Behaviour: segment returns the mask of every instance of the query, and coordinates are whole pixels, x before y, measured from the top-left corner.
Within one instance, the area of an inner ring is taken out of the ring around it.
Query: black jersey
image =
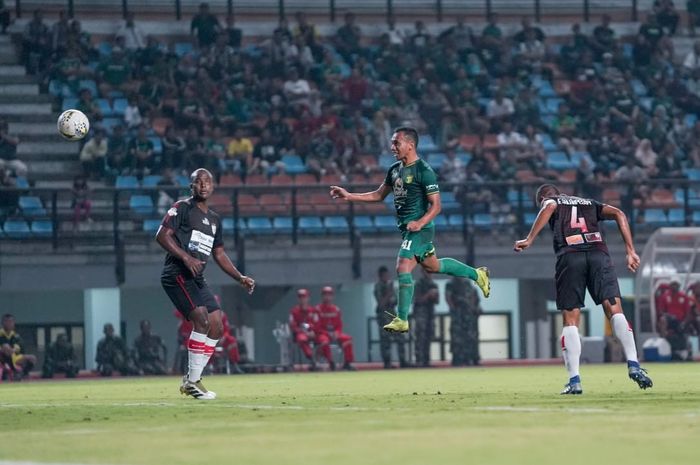
[[[173,238],[178,245],[191,256],[206,263],[214,248],[223,246],[221,221],[219,215],[210,209],[206,213],[197,207],[194,199],[190,198],[175,203],[167,212],[162,222],[162,227],[174,230]],[[173,273],[180,274],[184,272],[187,277],[191,274],[180,259],[168,253],[165,260],[164,273]]]
[[[560,195],[545,199],[544,203],[553,202],[557,203],[557,208],[551,217],[549,223],[553,233],[553,240],[554,250],[557,256],[567,253],[598,249],[607,252],[601,223],[604,219],[602,214],[603,204],[594,200],[565,195]]]

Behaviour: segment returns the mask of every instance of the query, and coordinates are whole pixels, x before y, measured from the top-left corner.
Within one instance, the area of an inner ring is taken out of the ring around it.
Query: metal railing
[[[461,15],[486,18],[490,13],[501,13],[515,15],[532,15],[538,23],[549,15],[563,15],[578,17],[588,22],[593,14],[624,12],[633,21],[637,20],[639,10],[648,7],[651,2],[644,0],[613,0],[605,2],[598,0],[575,0],[554,2],[549,0],[427,0],[357,0],[353,1],[343,0],[209,0],[212,11],[218,14],[228,14],[270,16],[279,18],[288,17],[299,11],[318,16],[326,16],[333,23],[345,12],[350,11],[362,15],[385,16],[399,15],[420,16],[428,20],[442,21],[447,16]],[[64,9],[71,18],[86,11],[125,16],[130,12],[172,14],[178,20],[195,13],[201,0],[72,0],[15,0],[16,17],[21,17],[36,8],[47,8]]]

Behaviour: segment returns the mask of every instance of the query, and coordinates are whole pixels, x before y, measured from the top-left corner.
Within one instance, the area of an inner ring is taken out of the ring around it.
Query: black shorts
[[[617,297],[621,297],[618,281],[611,258],[606,252],[599,250],[591,250],[583,252],[576,252],[566,253],[558,257],[556,265],[556,300],[557,308],[561,310],[569,310],[584,307],[585,291],[588,290],[596,304],[599,305],[606,300]]]
[[[206,307],[209,313],[219,310],[220,306],[203,278],[194,279],[196,278],[187,277],[183,274],[172,274],[168,273],[161,276],[161,284],[178,311],[189,320],[190,313],[197,307]]]

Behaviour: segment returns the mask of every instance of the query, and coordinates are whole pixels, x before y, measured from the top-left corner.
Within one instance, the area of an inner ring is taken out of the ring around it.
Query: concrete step
[[[0,43],[0,55],[9,55],[11,54],[16,56],[16,50],[15,46],[11,43]]]
[[[56,123],[45,123],[15,122],[13,121],[9,123],[9,132],[13,134],[22,135],[49,135],[47,134],[55,135],[57,130]]]
[[[12,83],[4,84],[0,83],[0,95],[9,95],[13,96],[18,95],[39,95],[39,87],[37,84],[27,83]],[[1,81],[2,76],[0,76]]]
[[[0,75],[0,86],[7,84],[36,84],[38,79],[34,76],[28,75]]]
[[[28,163],[29,167],[29,173],[32,178],[47,180],[72,180],[75,175],[81,172],[79,161],[78,163],[77,156],[75,161],[35,161]]]
[[[15,65],[19,63],[19,60],[14,51],[11,53],[0,53],[0,65]]]
[[[24,66],[20,65],[2,65],[0,68],[0,76],[24,76],[26,73]]]
[[[52,95],[48,94],[32,94],[28,95],[22,94],[4,94],[0,93],[0,104],[5,103],[10,103],[14,104],[21,103],[46,103],[53,104],[55,99]]]
[[[56,124],[57,115],[54,113],[23,113],[9,112],[7,113],[0,111],[0,115],[5,119],[9,121],[17,122],[36,123],[42,124],[51,123]]]
[[[0,44],[8,44],[12,43],[11,38],[12,37],[8,34],[4,35],[0,35]]]
[[[49,103],[0,103],[0,114],[23,114],[27,115],[46,114],[52,114],[52,105]]]
[[[75,156],[79,153],[80,147],[78,143],[63,140],[57,133],[55,136],[55,141],[51,142],[20,141],[20,143],[17,148],[17,155],[23,157],[25,155],[41,155],[45,159],[49,159],[53,160],[53,155],[64,154],[71,154]]]

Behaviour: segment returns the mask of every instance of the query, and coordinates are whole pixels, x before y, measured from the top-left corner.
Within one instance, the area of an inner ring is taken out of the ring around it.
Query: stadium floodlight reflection
[[[700,245],[700,227],[680,227],[676,228],[660,228],[655,231],[646,243],[641,258],[641,264],[636,276],[635,289],[635,333],[656,333],[656,316],[655,293],[659,285],[673,281],[679,281],[682,290],[687,290],[691,284],[700,280],[700,261],[697,256]]]

